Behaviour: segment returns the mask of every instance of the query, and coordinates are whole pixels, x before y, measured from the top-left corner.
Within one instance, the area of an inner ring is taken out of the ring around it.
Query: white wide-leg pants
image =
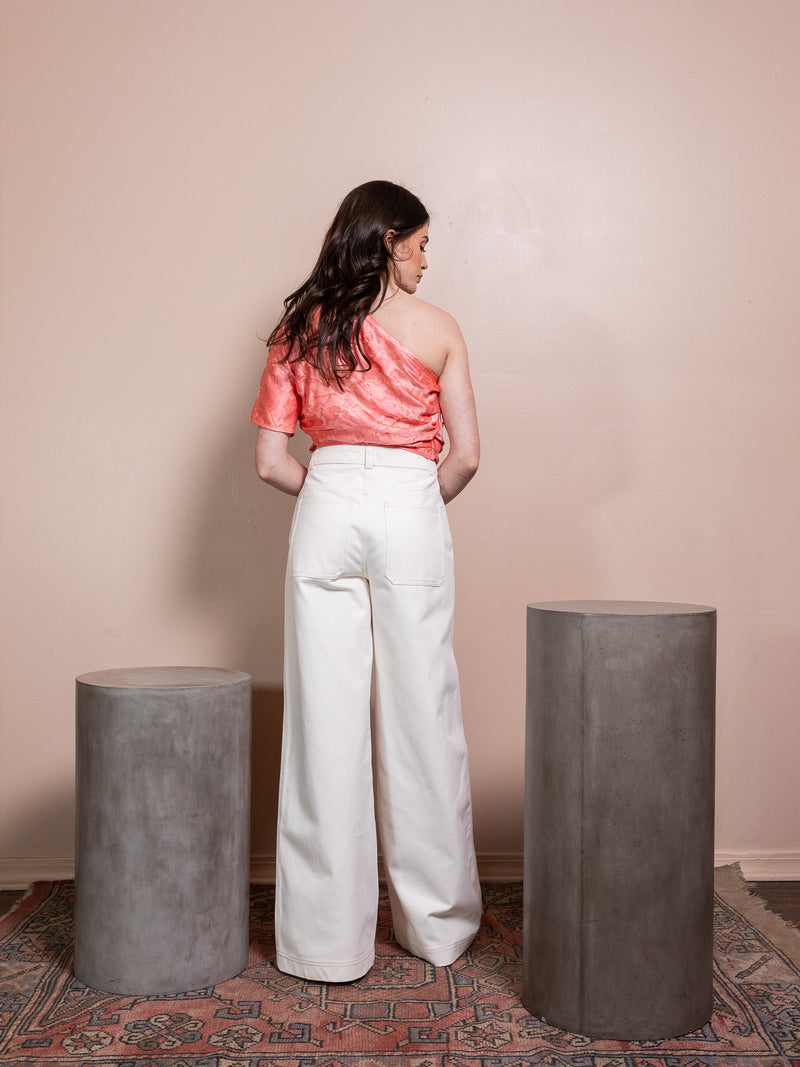
[[[410,451],[366,446],[331,446],[314,451],[293,520],[286,580],[285,699],[279,806],[275,926],[279,969],[315,981],[351,981],[367,973],[374,960],[378,891],[376,814],[387,875],[395,937],[408,951],[437,965],[451,964],[472,941],[480,923],[481,899],[473,846],[470,787],[453,642],[454,585],[452,544],[434,463]]]

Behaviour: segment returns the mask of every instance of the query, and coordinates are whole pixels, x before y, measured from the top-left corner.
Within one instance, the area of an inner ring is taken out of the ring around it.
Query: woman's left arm
[[[452,329],[448,333],[448,350],[444,367],[439,377],[440,392],[439,399],[449,443],[449,450],[446,457],[439,465],[438,476],[444,502],[448,503],[464,488],[477,471],[480,455],[480,445],[476,407],[471,383],[466,345],[455,320],[450,319]]]

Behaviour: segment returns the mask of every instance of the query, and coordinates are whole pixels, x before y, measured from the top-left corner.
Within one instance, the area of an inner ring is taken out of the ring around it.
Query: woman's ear
[[[390,255],[393,255],[395,242],[397,237],[397,231],[389,228],[384,234],[383,240],[386,248]]]

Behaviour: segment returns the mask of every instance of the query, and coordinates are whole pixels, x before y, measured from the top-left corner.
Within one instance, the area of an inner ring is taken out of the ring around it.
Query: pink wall
[[[478,849],[515,862],[521,848],[525,603],[564,598],[658,599],[712,604],[719,609],[718,856],[745,858],[751,872],[800,877],[799,776],[800,603],[797,249],[800,245],[800,74],[796,60],[800,8],[795,0],[675,0],[532,0],[382,3],[168,0],[2,0],[2,503],[3,596],[0,851],[6,882],[68,871],[72,850],[73,678],[84,670],[167,662],[224,665],[250,670],[256,683],[254,857],[263,867],[272,849],[280,701],[282,565],[292,502],[262,487],[252,471],[249,411],[264,355],[256,337],[270,328],[283,296],[308,270],[337,199],[361,180],[384,175],[414,187],[433,212],[430,266],[421,294],[455,313],[470,344],[485,452],[480,476],[450,510],[459,566],[458,645],[472,761]]]

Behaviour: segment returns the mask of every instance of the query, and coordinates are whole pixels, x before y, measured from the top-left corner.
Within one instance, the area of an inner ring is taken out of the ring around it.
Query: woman
[[[464,341],[453,317],[414,296],[426,266],[429,216],[417,197],[395,184],[378,180],[358,187],[344,199],[325,238],[317,263],[307,281],[285,301],[285,312],[268,340],[270,352],[251,420],[258,425],[256,472],[270,485],[298,497],[290,538],[285,607],[285,702],[279,802],[275,923],[278,968],[314,981],[352,981],[366,973],[373,963],[378,894],[376,816],[385,863],[396,940],[411,953],[437,965],[449,965],[468,947],[480,923],[481,903],[472,838],[470,787],[453,646],[453,550],[444,505],[463,489],[477,469],[479,452],[477,421]],[[290,455],[286,447],[298,421],[314,444],[308,469]],[[437,468],[444,419],[450,450]]]

